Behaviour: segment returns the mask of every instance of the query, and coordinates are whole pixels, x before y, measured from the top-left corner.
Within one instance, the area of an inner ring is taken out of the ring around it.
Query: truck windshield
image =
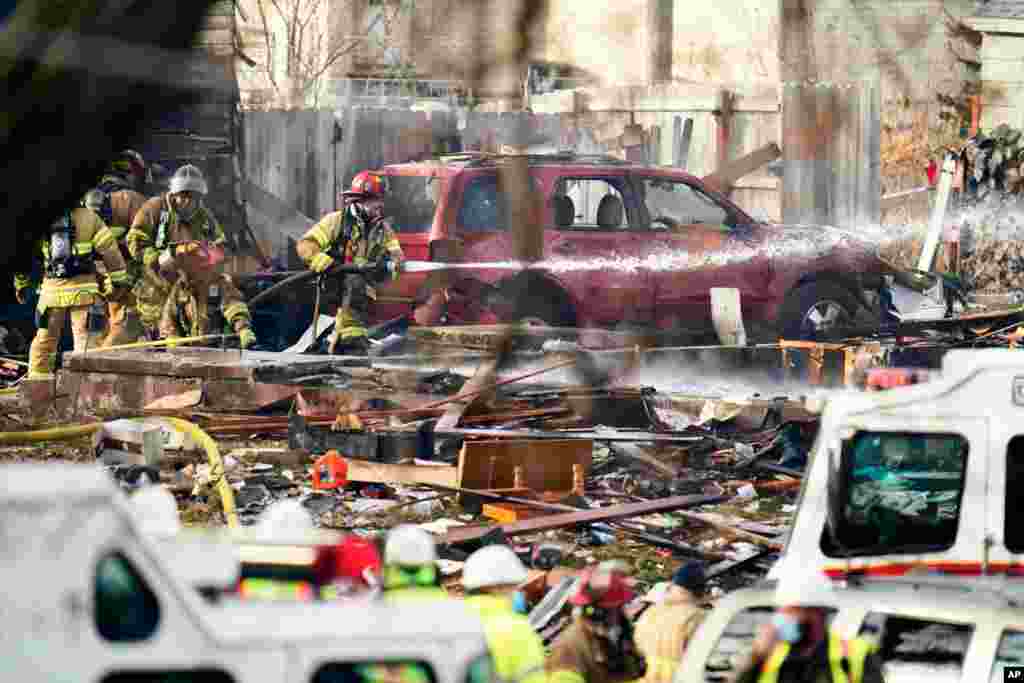
[[[439,195],[441,180],[433,176],[398,176],[392,175],[387,178],[388,190],[385,201],[385,213],[391,220],[394,230],[399,233],[429,232],[432,225]]]
[[[934,434],[859,432],[843,448],[841,518],[836,526],[837,547],[823,538],[823,551],[832,557],[862,554],[887,554],[925,550],[939,550],[951,547],[955,540],[964,485],[968,446],[965,438],[954,434]]]

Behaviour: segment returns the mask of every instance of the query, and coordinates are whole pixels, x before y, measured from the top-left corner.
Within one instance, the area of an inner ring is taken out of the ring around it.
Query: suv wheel
[[[851,326],[855,319],[858,303],[852,294],[840,285],[829,281],[815,281],[803,285],[790,292],[780,308],[779,323],[779,333],[782,337],[792,339],[812,339],[833,329]]]

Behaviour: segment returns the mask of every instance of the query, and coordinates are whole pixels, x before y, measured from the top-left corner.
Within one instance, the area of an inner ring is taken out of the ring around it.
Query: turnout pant
[[[356,274],[348,274],[342,278],[342,301],[336,312],[335,325],[335,332],[329,348],[332,353],[338,344],[344,345],[354,340],[366,339],[368,335],[367,324],[371,305],[375,297],[375,292],[364,276]]]
[[[55,369],[56,355],[66,321],[70,314],[74,343],[74,351],[81,352],[87,348],[88,340],[88,306],[77,306],[73,307],[49,307],[41,316],[40,325],[30,346],[28,379],[46,379],[52,377]]]

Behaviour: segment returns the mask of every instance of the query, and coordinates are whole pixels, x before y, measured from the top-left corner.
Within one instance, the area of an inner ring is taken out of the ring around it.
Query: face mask
[[[515,612],[521,614],[528,614],[529,610],[525,594],[520,591],[516,591],[512,597],[512,607]]]
[[[802,633],[802,628],[799,622],[787,615],[778,614],[773,617],[772,624],[779,639],[792,644],[796,643],[800,640]]]

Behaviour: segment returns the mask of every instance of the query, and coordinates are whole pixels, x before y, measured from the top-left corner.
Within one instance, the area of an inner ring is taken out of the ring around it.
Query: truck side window
[[[956,683],[961,681],[964,660],[974,630],[972,625],[940,622],[894,616],[879,612],[874,612],[867,615],[860,634],[873,638],[880,646],[879,653],[884,663],[883,667],[886,683],[906,683],[923,680]]]
[[[320,667],[311,679],[311,683],[436,683],[436,677],[431,667],[426,662],[397,660],[396,661],[350,662],[330,662]]]
[[[726,626],[709,656],[705,665],[705,682],[710,683],[717,683],[731,680],[737,668],[743,664],[762,628],[768,627],[776,608],[772,606],[758,606],[744,609],[736,614]],[[827,623],[831,624],[837,610],[829,608],[827,612]]]
[[[833,546],[830,539],[823,538],[822,551],[830,557],[891,554],[926,549],[947,549],[953,545],[958,530],[968,454],[968,442],[954,433],[858,432],[844,447],[843,493],[837,529],[838,548]]]
[[[1008,666],[1024,666],[1024,631],[1006,630],[1001,637],[990,677],[990,683],[1001,683],[1005,680],[1004,675],[1004,668]]]
[[[227,673],[219,670],[207,669],[200,669],[196,670],[156,671],[134,671],[118,672],[106,675],[101,679],[101,683],[234,683],[234,679]]]
[[[461,229],[467,232],[479,232],[502,231],[507,229],[507,208],[497,175],[489,175],[475,178],[469,181],[465,187],[458,216],[458,223]]]
[[[114,642],[136,642],[148,639],[156,630],[160,616],[159,604],[156,597],[126,557],[119,553],[110,553],[100,559],[96,568],[94,591],[94,614],[97,630],[104,639]]]
[[[1024,552],[1024,530],[1020,522],[1024,513],[1024,499],[1021,495],[1021,488],[1024,484],[1024,436],[1015,436],[1009,441],[1006,457],[1006,488],[1003,496],[1005,501],[1004,532],[1004,543],[1010,552]]]

